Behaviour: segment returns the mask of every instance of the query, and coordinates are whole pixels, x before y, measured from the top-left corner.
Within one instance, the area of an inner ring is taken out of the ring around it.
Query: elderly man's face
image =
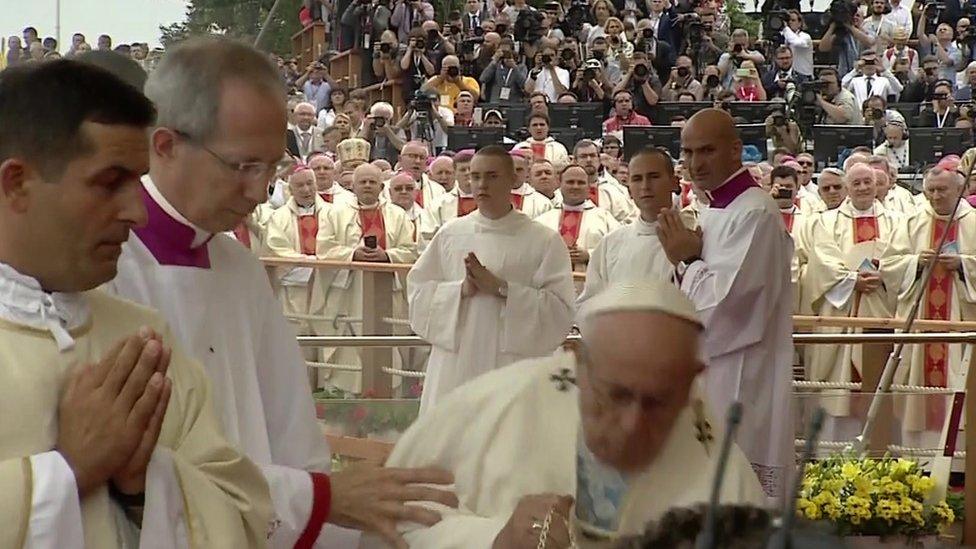
[[[891,186],[887,164],[882,165],[880,164],[870,164],[871,168],[875,171],[876,197],[880,200],[884,198]]]
[[[454,168],[453,163],[445,159],[439,159],[432,163],[430,167],[429,174],[430,178],[446,188],[450,188],[453,187],[454,179]]]
[[[662,450],[680,413],[686,408],[693,380],[702,367],[696,356],[700,329],[691,323],[659,312],[628,312],[607,313],[591,320],[584,336],[584,346],[578,354],[581,364],[577,368],[582,432],[588,449],[604,464],[624,473],[637,472],[649,466]]]
[[[470,176],[470,160],[467,161],[456,162],[454,166],[455,172],[455,176],[459,189],[469,195],[471,191]]]
[[[866,210],[872,206],[876,198],[877,193],[876,172],[871,168],[865,164],[856,164],[850,168],[847,175],[848,189],[848,193],[854,206],[860,210]]]
[[[425,169],[428,156],[428,152],[426,148],[418,144],[411,143],[404,146],[399,157],[399,163],[401,168],[411,173],[415,179],[420,179]]]
[[[512,156],[514,166],[515,180],[513,183],[512,189],[516,189],[522,186],[526,181],[528,177],[529,165],[530,161],[526,158],[520,155]]]
[[[415,191],[416,187],[415,183],[410,177],[398,176],[393,179],[390,183],[390,197],[392,202],[397,205],[406,210],[411,210],[415,201]]]
[[[800,170],[798,171],[799,179],[799,184],[803,186],[810,182],[812,178],[815,162],[814,157],[806,153],[802,153],[796,157],[796,161],[800,166]]]
[[[581,204],[588,198],[589,188],[587,175],[585,170],[580,167],[569,167],[560,175],[560,188],[564,203],[571,206],[576,206]]]
[[[838,175],[827,173],[822,173],[818,181],[818,192],[821,198],[825,203],[828,209],[836,209],[847,198],[847,192],[845,184],[842,178]]]
[[[325,192],[333,186],[334,182],[334,163],[331,158],[321,155],[317,155],[311,160],[309,165],[315,176],[318,192]]]
[[[144,225],[148,217],[142,200],[140,177],[148,171],[148,139],[144,128],[83,122],[79,132],[91,145],[89,150],[68,162],[58,180],[47,180],[37,168],[15,158],[5,161],[6,168],[16,163],[24,179],[16,198],[11,197],[6,186],[0,206],[10,210],[7,215],[17,215],[30,230],[29,236],[35,240],[37,250],[48,250],[37,257],[44,275],[37,277],[46,291],[76,292],[89,290],[115,278],[122,244],[128,239],[130,229]]]
[[[924,194],[929,201],[936,213],[943,216],[951,214],[954,206],[961,196],[962,187],[961,183],[962,177],[955,173],[947,171],[943,171],[936,175],[930,175],[925,178],[923,189]]]
[[[309,130],[316,120],[315,108],[308,105],[300,105],[295,108],[294,116],[296,125],[303,131]]]
[[[215,129],[212,136],[204,140],[199,136],[177,137],[175,147],[169,147],[172,141],[156,139],[153,169],[168,172],[174,180],[194,181],[198,184],[182,186],[174,201],[187,219],[201,228],[212,233],[229,231],[238,226],[257,205],[266,201],[268,184],[285,149],[286,107],[276,97],[245,83],[230,80],[223,84]],[[248,170],[239,170],[232,167],[243,163],[252,164]],[[173,130],[159,129],[156,133],[165,131],[174,136]]]
[[[626,183],[631,197],[639,209],[643,218],[647,221],[654,221],[661,209],[670,208],[672,204],[672,193],[678,192],[680,188],[677,176],[668,169],[668,160],[661,155],[653,154],[644,154],[633,157],[629,163],[629,179]]]
[[[366,164],[357,167],[353,175],[352,190],[355,194],[359,203],[363,205],[371,205],[377,203],[383,185],[382,180],[382,172],[374,166]]]
[[[299,206],[306,207],[312,206],[315,202],[315,198],[317,190],[315,175],[311,170],[306,169],[296,173],[289,177],[288,182],[289,189],[296,202]]]
[[[456,102],[457,113],[467,115],[472,114],[474,106],[474,102],[472,98],[466,95],[465,96],[459,97]]]

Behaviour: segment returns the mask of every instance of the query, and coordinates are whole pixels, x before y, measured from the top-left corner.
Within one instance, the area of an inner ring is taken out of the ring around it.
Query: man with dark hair
[[[800,282],[805,272],[808,260],[806,239],[809,220],[807,215],[796,204],[796,199],[799,186],[799,174],[795,167],[799,167],[795,162],[791,161],[784,165],[776,166],[769,175],[769,192],[779,208],[786,230],[792,236],[794,243],[794,251],[791,266],[791,280],[793,288],[794,302],[793,308],[794,314],[810,314],[810,310],[801,310]]]
[[[822,93],[817,96],[817,103],[822,108],[821,124],[850,125],[857,125],[862,121],[861,110],[853,94],[841,86],[839,72],[833,68],[825,68],[820,71],[819,79],[825,86]]]
[[[98,37],[97,42],[97,50],[102,51],[112,51],[112,39],[108,34],[103,34]]]
[[[583,139],[575,145],[573,153],[574,161],[585,169],[587,174],[589,186],[589,198],[594,204],[603,208],[610,212],[619,223],[627,223],[634,214],[635,210],[633,203],[617,185],[600,182],[599,171],[601,166],[600,149],[593,140]],[[562,199],[561,194],[557,189],[554,202],[558,204]]]
[[[545,159],[560,167],[568,163],[568,153],[565,146],[549,135],[550,127],[550,119],[546,114],[534,113],[528,117],[526,124],[530,136],[516,147],[531,149],[533,159]]]
[[[0,546],[123,547],[121,540],[150,536],[161,546],[208,546],[214,539],[236,547],[263,545],[272,513],[267,486],[256,467],[226,442],[209,398],[209,386],[202,370],[176,347],[161,316],[93,289],[115,277],[121,247],[131,229],[145,224],[147,214],[139,195],[139,177],[147,171],[147,128],[155,118],[152,104],[137,91],[102,69],[68,60],[6,70],[0,80],[0,297],[0,354],[9,357],[0,368],[0,489],[3,493]]]
[[[575,292],[568,253],[558,234],[532,220],[512,206],[510,196],[515,176],[513,160],[502,146],[491,145],[478,151],[472,160],[470,170],[471,189],[479,209],[446,225],[436,234],[409,274],[407,280],[410,322],[415,332],[431,343],[432,347],[421,403],[421,414],[425,414],[448,392],[474,377],[525,358],[549,355],[562,343],[571,326]]]
[[[24,47],[29,48],[32,43],[39,40],[39,35],[38,31],[35,27],[29,26],[24,29],[23,32]]]

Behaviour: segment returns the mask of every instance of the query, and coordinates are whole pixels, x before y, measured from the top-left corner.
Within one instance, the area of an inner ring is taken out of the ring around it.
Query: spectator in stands
[[[820,95],[818,93],[817,102],[823,111],[819,122],[824,124],[845,125],[858,125],[861,121],[860,110],[855,98],[848,90],[841,88],[837,70],[831,67],[820,70],[819,77],[825,87]]]
[[[58,43],[56,39],[52,37],[45,37],[42,42],[42,44],[47,53],[58,53]]]
[[[562,104],[577,103],[578,99],[574,93],[570,91],[562,92],[557,99],[557,103]]]
[[[323,129],[331,127],[336,119],[336,115],[343,112],[346,100],[348,99],[348,92],[343,88],[334,88],[330,94],[330,106],[319,112],[318,116],[317,125]]]
[[[5,66],[8,67],[13,66],[24,60],[25,56],[23,52],[23,48],[20,37],[16,36],[10,36],[7,41],[7,53],[6,51]]]
[[[451,106],[446,106],[438,100],[436,96],[418,97],[409,104],[406,112],[397,125],[402,129],[409,129],[410,139],[415,141],[420,140],[428,145],[428,154],[435,155],[446,149],[448,142],[447,129],[454,125],[454,112]],[[419,112],[425,113],[422,117]]]
[[[916,126],[930,128],[953,128],[959,116],[958,110],[955,106],[952,92],[953,84],[946,80],[939,80],[934,87],[929,105],[923,105],[916,120]]]
[[[908,129],[902,121],[892,120],[885,125],[884,129],[885,141],[873,151],[875,155],[886,158],[889,163],[899,169],[905,168],[910,166],[908,137]]]
[[[476,100],[470,92],[464,91],[458,95],[454,105],[454,126],[463,127],[469,127],[474,125],[474,108]]]
[[[467,91],[476,97],[480,97],[480,87],[477,80],[469,76],[461,75],[460,62],[458,56],[448,55],[443,60],[439,74],[428,79],[420,89],[425,92],[437,94],[440,99],[441,106],[452,110],[458,95],[463,91]]]
[[[890,8],[887,18],[893,22],[896,28],[901,28],[905,30],[908,36],[912,35],[914,28],[914,18],[910,9],[906,7],[902,0],[889,0],[888,4]],[[917,4],[923,4],[922,1]]]
[[[649,58],[659,81],[666,78],[674,64],[676,55],[670,43],[655,36],[651,21],[647,19],[643,19],[637,22],[636,33],[635,52],[644,52]]]
[[[852,25],[843,24],[843,29],[837,29],[837,22],[831,22],[820,41],[818,47],[820,52],[834,52],[837,56],[837,70],[839,74],[846,74],[855,69],[856,62],[863,50],[874,46],[874,39],[867,35],[860,27],[862,19],[859,12],[855,12]]]
[[[842,81],[844,87],[851,91],[858,105],[862,105],[869,97],[878,96],[886,98],[890,96],[897,96],[902,90],[900,82],[888,71],[880,72],[882,66],[874,50],[866,50],[862,55],[857,64],[857,75],[846,75]]]
[[[298,148],[289,152],[301,159],[305,159],[313,152],[322,150],[323,142],[323,138],[320,129],[315,126],[317,118],[314,105],[307,102],[303,102],[296,105],[293,111],[294,128],[289,130],[294,134],[295,144]]]
[[[868,7],[869,16],[863,21],[862,28],[866,34],[874,40],[874,46],[878,54],[883,53],[893,42],[893,37],[896,26],[895,22],[886,15],[889,9],[887,0],[871,0]]]
[[[404,91],[404,100],[408,102],[413,99],[415,91],[420,89],[427,80],[437,74],[435,66],[426,50],[426,40],[418,30],[406,41],[407,47],[400,59],[401,81]]]
[[[112,38],[106,34],[101,34],[97,39],[97,51],[112,51]]]
[[[604,71],[611,86],[615,86],[620,82],[623,77],[620,60],[618,57],[609,54],[609,46],[605,36],[599,35],[591,40],[587,49],[590,57],[599,60],[603,65]]]
[[[788,92],[792,93],[798,83],[806,81],[810,78],[795,71],[793,59],[793,53],[789,46],[783,45],[775,50],[775,65],[762,77],[762,83],[768,99],[779,98],[786,98]]]
[[[716,13],[710,8],[696,9],[702,30],[699,41],[695,42],[693,33],[682,32],[683,42],[678,51],[678,55],[688,56],[696,61],[696,73],[708,65],[716,64],[724,50],[729,45],[730,37],[716,27]],[[694,18],[689,18],[691,14],[684,14],[679,17],[683,25]]]
[[[398,81],[402,72],[400,67],[399,52],[399,44],[396,38],[396,33],[390,30],[382,31],[380,39],[374,43],[372,51],[372,65],[373,73],[377,81]]]
[[[630,69],[625,76],[613,91],[628,90],[634,98],[634,108],[640,114],[649,118],[653,111],[653,106],[657,104],[660,98],[661,84],[658,79],[656,71],[652,70],[651,66],[644,52],[635,52]]]
[[[570,90],[577,99],[584,102],[606,102],[607,98],[612,94],[612,89],[603,70],[602,63],[596,59],[590,59],[585,62],[583,69],[576,71],[572,86]]]
[[[332,87],[332,79],[327,69],[324,64],[317,62],[312,62],[306,68],[303,74],[297,79],[295,83],[303,92],[307,101],[313,104],[317,113],[329,107],[329,98]]]
[[[474,29],[481,29],[481,23],[489,18],[488,12],[484,3],[479,0],[466,0],[464,4],[464,12],[461,19],[463,30],[466,35],[470,36],[474,34]]]
[[[30,26],[23,29],[22,35],[25,47],[29,47],[33,43],[39,40],[39,35],[37,29],[34,27]]]
[[[721,55],[717,64],[724,85],[731,88],[735,74],[735,70],[739,68],[745,60],[752,61],[754,68],[759,65],[765,62],[764,56],[759,52],[751,48],[749,33],[743,29],[736,29],[732,34],[730,43],[727,51]]]
[[[955,91],[954,97],[956,101],[964,102],[973,101],[973,88],[976,87],[976,61],[972,61],[966,68],[965,73],[965,84]]]
[[[939,66],[939,78],[946,80],[954,84],[956,72],[964,67],[962,52],[954,41],[954,29],[948,22],[939,23],[934,35],[925,33],[925,16],[919,20],[919,51],[926,55],[934,55],[937,59]]]
[[[364,124],[365,116],[365,103],[361,100],[351,98],[344,104],[344,113],[348,119],[350,134],[354,137],[361,133]],[[336,122],[338,124],[338,116]]]
[[[918,72],[920,57],[917,51],[907,45],[909,37],[908,33],[904,27],[897,27],[894,31],[892,37],[893,45],[885,50],[882,56],[882,66],[893,73],[897,72],[896,67],[896,63],[901,60],[906,61],[908,73],[913,75]]]
[[[29,53],[29,60],[34,62],[38,62],[43,60],[46,51],[41,41],[33,41],[30,45],[28,53]]]
[[[391,26],[397,28],[399,43],[407,43],[414,25],[420,26],[425,21],[434,20],[434,9],[431,4],[423,0],[396,0],[390,21]]]
[[[526,97],[524,91],[525,85],[529,72],[523,63],[517,63],[513,45],[510,41],[502,41],[492,56],[491,60],[480,76],[482,94],[481,98],[492,103],[524,103]]]
[[[772,140],[773,146],[778,149],[782,148],[791,155],[795,155],[801,151],[801,146],[802,140],[799,126],[795,121],[786,117],[784,110],[782,106],[776,106],[765,120],[766,133],[768,138]]]
[[[745,60],[740,67],[735,71],[733,87],[737,101],[745,101],[750,102],[767,100],[766,92],[762,85],[759,73],[753,62],[749,60]]]
[[[543,92],[537,91],[532,93],[529,97],[530,114],[540,113],[548,115],[548,109],[549,97]]]
[[[568,153],[565,147],[549,135],[550,127],[549,117],[544,114],[538,113],[529,115],[526,123],[529,134],[529,138],[515,146],[532,150],[534,160],[542,159],[549,160],[555,167],[561,167],[568,163]]]
[[[716,65],[708,65],[704,70],[702,76],[703,92],[702,101],[715,101],[721,93],[727,91],[721,82],[718,69]]]
[[[813,44],[811,36],[804,30],[805,23],[800,12],[796,10],[789,10],[787,24],[781,31],[786,46],[790,48],[792,56],[792,69],[795,73],[803,75],[809,79],[813,77]]]
[[[361,2],[355,1],[349,3],[342,14],[339,22],[347,33],[351,29],[351,44],[344,43],[340,46],[345,46],[361,52],[366,49],[365,38],[367,33],[375,43],[377,38],[385,31],[391,28],[392,11],[386,1]],[[398,45],[401,40],[395,41]],[[374,45],[370,44],[370,49]],[[407,31],[411,30],[408,26]]]
[[[668,43],[672,51],[680,45],[677,41],[677,35],[674,28],[675,22],[675,13],[668,0],[650,0],[647,4],[648,14],[646,18],[641,18],[637,27],[639,32],[642,30],[641,23],[646,20],[656,40]],[[660,75],[664,79],[670,71],[668,71]]]
[[[883,97],[877,96],[871,96],[862,105],[862,115],[865,125],[873,125],[875,128],[875,144],[879,144],[885,140],[885,136],[884,129],[887,124],[894,121],[907,125],[903,115],[897,111],[887,108],[887,102]]]
[[[570,85],[570,76],[568,71],[556,65],[555,49],[548,45],[535,55],[535,62],[534,67],[530,72],[525,84],[525,92],[531,95],[534,91],[540,91],[544,93],[550,102],[554,102],[560,93],[569,89]]]
[[[940,80],[939,75],[939,62],[937,57],[933,55],[928,55],[921,60],[922,68],[915,74],[913,79],[906,85],[900,96],[900,101],[904,103],[919,103],[928,100],[933,93],[936,82]]]
[[[626,90],[619,90],[613,94],[613,115],[605,121],[603,125],[604,134],[613,132],[622,131],[624,125],[633,126],[650,126],[651,122],[648,118],[635,112],[633,108],[633,97],[630,91]]]
[[[665,84],[661,94],[661,100],[666,101],[673,101],[678,93],[683,90],[691,91],[699,101],[703,97],[704,89],[701,83],[695,79],[694,63],[690,57],[682,55],[677,58],[676,65],[672,70],[671,74],[668,80]]]
[[[360,137],[370,143],[370,160],[383,159],[391,163],[395,163],[399,157],[399,153],[406,141],[402,133],[394,122],[394,111],[392,105],[382,101],[378,101],[371,106],[369,114],[366,118]]]
[[[427,52],[436,69],[440,67],[445,56],[457,54],[455,45],[441,34],[439,25],[436,21],[430,20],[425,22],[420,26],[427,43]]]

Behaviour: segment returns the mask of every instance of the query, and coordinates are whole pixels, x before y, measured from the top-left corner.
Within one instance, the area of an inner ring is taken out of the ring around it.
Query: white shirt
[[[913,31],[913,17],[909,8],[900,3],[896,6],[892,2],[891,7],[891,12],[885,16],[894,23],[895,27],[902,27],[906,29],[909,35],[911,35]]]
[[[558,96],[549,68],[545,68],[541,72],[536,80],[535,91],[539,91],[546,94],[550,103],[556,103]],[[568,89],[570,86],[569,72],[561,67],[555,67],[556,76],[563,87]]]
[[[891,85],[888,79],[880,75],[866,76],[862,75],[851,79],[848,89],[854,94],[857,105],[862,105],[869,97],[878,96],[887,99],[887,96],[896,93],[891,89]]]
[[[794,32],[787,25],[781,32],[785,40],[785,43],[790,46],[793,52],[793,69],[798,73],[807,76],[813,76],[813,48],[812,39],[810,35],[804,31]]]

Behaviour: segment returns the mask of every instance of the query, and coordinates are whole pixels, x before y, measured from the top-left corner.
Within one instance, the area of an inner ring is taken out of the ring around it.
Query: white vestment
[[[406,522],[400,527],[412,549],[489,549],[522,497],[535,494],[548,493],[581,497],[577,492],[577,443],[581,439],[578,389],[570,382],[575,368],[574,354],[560,351],[556,356],[524,361],[485,375],[458,388],[428,414],[419,418],[400,439],[386,465],[393,467],[437,467],[452,471],[460,504],[458,510],[435,506],[444,519],[432,528]],[[679,416],[654,462],[644,472],[636,473],[617,509],[617,535],[642,534],[648,522],[659,518],[670,508],[708,502],[719,452],[720,435],[693,388],[689,405]],[[762,492],[744,454],[733,445],[720,496],[725,503],[764,505]],[[610,541],[590,542],[577,532],[580,549],[609,547]],[[573,529],[578,531],[579,523],[573,519]],[[709,430],[717,434],[701,436]]]
[[[354,205],[356,202],[356,197],[354,193],[344,188],[337,182],[334,180],[332,186],[326,190],[318,193],[320,197],[326,202],[335,206],[346,205]]]
[[[584,250],[591,255],[598,244],[605,236],[620,226],[619,224],[606,209],[595,206],[591,201],[587,200],[582,204],[574,208],[582,212],[575,244],[578,249]],[[535,218],[535,221],[559,233],[563,217],[563,212],[575,209],[562,204]],[[586,271],[586,262],[573,265],[574,271]]]
[[[331,465],[330,451],[317,421],[304,361],[295,340],[295,331],[285,320],[270,287],[265,269],[244,247],[225,235],[210,236],[192,225],[147,181],[149,224],[137,230],[123,248],[117,278],[105,286],[107,291],[160,310],[172,327],[176,338],[190,355],[201,362],[213,386],[214,401],[227,437],[260,466],[270,486],[277,519],[282,521],[270,542],[273,547],[292,547],[308,524],[313,504],[313,479],[309,472],[329,473]],[[318,547],[342,547],[331,542],[350,538],[348,532],[324,532]]]
[[[617,221],[623,224],[634,218],[636,208],[627,191],[623,191],[620,186],[609,183],[597,184],[594,203],[598,206],[610,212]],[[560,189],[556,189],[551,203],[558,205],[562,203],[562,195]]]
[[[500,219],[489,219],[477,211],[448,223],[438,232],[407,277],[410,321],[414,331],[433,345],[421,402],[422,414],[452,389],[473,378],[524,358],[543,356],[553,352],[568,334],[572,323],[575,295],[569,258],[565,245],[557,233],[531,220],[524,213],[513,210]],[[507,282],[507,299],[479,293],[465,299],[461,293],[466,273],[464,259],[471,251],[491,273]]]
[[[511,190],[511,195],[516,195],[521,197],[521,205],[518,209],[531,219],[533,219],[553,208],[552,202],[542,194],[535,191],[533,187],[527,183],[523,183],[521,187]],[[515,200],[513,196],[513,205],[515,205]]]
[[[791,477],[794,464],[794,427],[792,413],[792,295],[790,271],[793,249],[791,238],[786,234],[778,208],[768,193],[756,185],[744,168],[712,193],[711,205],[702,211],[699,221],[703,234],[702,260],[691,263],[681,275],[681,288],[694,302],[705,324],[705,350],[708,360],[704,381],[711,408],[723,418],[732,402],[739,400],[745,407],[737,441],[753,465],[768,496],[776,497],[783,493],[785,479]]]
[[[916,204],[914,197],[911,192],[898,184],[894,184],[887,192],[882,202],[886,210],[902,214],[906,217],[913,215],[919,208],[923,204]]]
[[[442,185],[430,179],[428,175],[425,173],[421,175],[420,183],[415,181],[415,187],[420,190],[421,206],[427,208],[438,203],[441,198],[447,193]],[[385,202],[390,200],[389,189],[389,182],[387,180],[381,193],[381,202]],[[351,205],[355,205],[356,200],[353,200]]]
[[[647,278],[671,280],[674,270],[664,251],[657,234],[657,222],[649,223],[638,217],[633,223],[621,226],[603,238],[591,254],[584,289],[576,302],[579,310],[587,300],[603,292],[607,287],[621,283],[641,280]]]

